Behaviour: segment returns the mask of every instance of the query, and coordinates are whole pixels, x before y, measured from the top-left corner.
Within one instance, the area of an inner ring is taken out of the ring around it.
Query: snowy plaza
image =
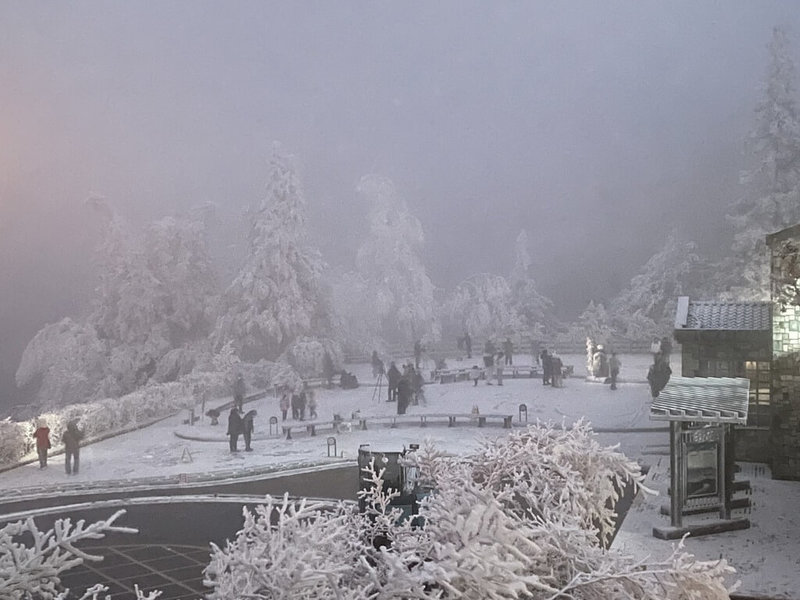
[[[499,437],[507,432],[497,424],[480,429],[473,423],[464,423],[452,428],[441,422],[422,428],[410,420],[394,429],[385,423],[370,425],[366,431],[358,430],[358,420],[348,418],[355,412],[367,417],[395,415],[396,404],[386,402],[386,386],[378,399],[369,365],[351,365],[361,384],[356,390],[318,389],[319,423],[331,419],[336,412],[345,416],[350,430],[338,434],[322,430],[313,438],[300,430],[288,441],[280,430],[269,436],[268,417],[281,417],[275,395],[245,405],[258,411],[252,452],[229,453],[223,422],[212,427],[207,416],[192,426],[186,425],[186,411],[139,430],[88,445],[83,449],[81,474],[69,478],[64,474],[62,455],[52,456],[48,469],[40,470],[35,463],[2,473],[2,494],[7,499],[26,495],[26,488],[40,492],[50,487],[69,491],[130,485],[158,474],[165,482],[181,481],[181,474],[211,477],[216,471],[243,477],[264,466],[283,471],[341,462],[353,462],[362,443],[384,450],[398,450],[431,439],[440,449],[456,454],[469,450],[480,436]],[[670,520],[659,513],[659,507],[666,501],[669,478],[669,440],[662,423],[649,420],[650,392],[644,379],[650,355],[622,355],[621,383],[617,391],[579,376],[565,379],[563,388],[544,387],[540,378],[505,378],[502,387],[481,381],[476,387],[469,381],[425,385],[425,403],[409,407],[407,417],[434,413],[465,414],[477,406],[480,413],[506,413],[514,415],[514,428],[521,428],[519,405],[525,403],[529,422],[538,420],[569,424],[582,417],[591,423],[603,445],[619,444],[623,453],[650,469],[644,485],[659,492],[654,498],[640,492],[627,514],[613,547],[640,557],[651,554],[659,558],[669,554],[675,543],[654,539],[651,529]],[[800,522],[791,509],[800,503],[800,483],[772,481],[759,465],[746,463],[740,476],[752,479],[752,507],[746,512],[753,525],[747,530],[685,540],[687,550],[703,561],[724,556],[738,571],[732,580],[741,580],[740,593],[761,594],[776,598],[791,598],[800,584],[800,565],[797,556]],[[564,362],[584,369],[585,356],[564,355]],[[338,456],[330,457],[327,439],[335,437]],[[472,365],[467,359],[452,362],[454,367]]]

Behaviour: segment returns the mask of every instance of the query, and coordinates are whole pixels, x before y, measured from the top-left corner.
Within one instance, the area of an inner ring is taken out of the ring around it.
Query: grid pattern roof
[[[651,420],[684,421],[718,423],[746,424],[748,411],[748,401],[750,381],[746,378],[735,378],[673,377],[657,397],[652,400],[650,415]]]
[[[679,316],[676,320],[676,329],[687,330],[735,331],[771,331],[771,302],[729,302],[707,301],[689,301],[684,314]]]

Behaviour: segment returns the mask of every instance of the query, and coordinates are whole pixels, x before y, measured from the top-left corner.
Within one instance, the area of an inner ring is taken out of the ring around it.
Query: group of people
[[[424,378],[420,370],[411,364],[404,364],[402,372],[398,368],[395,362],[391,362],[388,370],[386,374],[388,395],[387,402],[397,402],[397,414],[405,414],[409,405],[418,405],[421,400],[424,404]]]
[[[317,410],[318,407],[317,402],[316,395],[313,389],[309,388],[307,383],[303,383],[302,389],[298,390],[284,390],[281,396],[279,406],[281,410],[283,422],[287,419],[288,412],[291,407],[292,419],[297,420],[304,421],[308,410],[309,419],[314,419],[318,417]]]
[[[254,429],[254,419],[257,414],[256,410],[251,410],[243,414],[242,410],[238,405],[234,405],[229,413],[227,434],[229,437],[229,447],[231,452],[238,452],[238,441],[240,434],[243,438],[245,443],[245,451],[252,451],[251,442]]]
[[[538,356],[542,369],[542,379],[543,385],[549,385],[552,387],[562,387],[563,383],[563,362],[559,355],[554,352],[550,352],[547,348],[543,348],[540,352]]]
[[[65,470],[67,475],[78,474],[79,468],[79,463],[80,443],[84,437],[84,432],[79,429],[76,422],[70,421],[62,435],[62,442],[64,446],[65,458]],[[50,430],[46,423],[42,421],[34,432],[32,437],[35,439],[40,469],[47,468],[48,454],[52,446],[50,439]]]

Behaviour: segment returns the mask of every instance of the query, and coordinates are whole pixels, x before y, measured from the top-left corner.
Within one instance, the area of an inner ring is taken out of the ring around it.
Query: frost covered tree
[[[523,322],[515,308],[512,290],[505,278],[499,275],[482,273],[471,276],[456,286],[446,303],[445,312],[449,322],[458,331],[468,331],[473,336],[486,338],[509,335],[522,330]]]
[[[554,303],[538,291],[532,272],[528,235],[523,229],[518,235],[515,242],[515,263],[509,278],[509,284],[511,288],[513,306],[516,313],[520,316],[525,330],[539,338],[547,332],[551,331],[555,322],[552,312]]]
[[[19,386],[38,381],[37,402],[47,406],[61,405],[128,393],[158,375],[160,380],[170,380],[191,370],[194,353],[206,344],[215,303],[216,282],[205,242],[205,224],[201,216],[163,219],[155,223],[142,235],[136,235],[111,210],[105,201],[95,198],[89,202],[105,219],[105,232],[97,251],[98,284],[95,290],[91,313],[82,321],[64,320],[54,325],[47,325],[28,343],[17,372],[17,382]]]
[[[700,260],[695,252],[696,246],[693,242],[681,241],[673,231],[668,237],[662,248],[648,260],[637,275],[632,278],[629,284],[611,303],[609,313],[615,329],[627,338],[637,340],[647,340],[669,334],[674,320],[677,297],[688,293],[691,289],[692,279]]]
[[[381,309],[373,295],[373,288],[361,273],[336,271],[332,273],[329,284],[332,308],[334,337],[350,352],[369,354],[374,349],[385,350],[386,342],[381,336]]]
[[[800,222],[800,114],[798,110],[796,93],[796,73],[786,32],[776,26],[769,48],[770,57],[763,89],[763,98],[756,108],[756,125],[750,137],[749,152],[754,165],[743,176],[744,196],[737,202],[729,219],[734,229],[732,256],[722,271],[726,276],[719,286],[741,299],[769,299],[769,257],[764,236]]]
[[[365,512],[359,515],[351,505],[303,501],[296,503],[271,498],[253,513],[245,509],[245,528],[223,548],[214,547],[211,562],[205,572],[211,600],[245,597],[358,600],[469,598],[551,600],[567,598],[590,600],[625,598],[631,600],[728,599],[723,577],[732,572],[724,560],[699,563],[679,549],[665,562],[649,563],[606,547],[615,517],[613,506],[623,485],[641,486],[639,466],[611,448],[600,447],[587,424],[580,422],[570,429],[539,424],[495,440],[487,440],[473,454],[455,457],[438,451],[429,441],[420,451],[406,455],[406,463],[418,469],[420,483],[431,491],[412,521],[390,502],[401,492],[384,486],[382,465],[374,463],[364,470],[374,487],[359,492]]]
[[[220,312],[212,338],[217,349],[231,341],[239,352],[242,359],[253,362],[260,359],[276,360],[298,336],[308,335],[327,328],[327,314],[320,281],[323,264],[320,254],[309,242],[306,221],[306,205],[300,181],[288,157],[282,155],[276,148],[269,162],[269,173],[265,196],[252,212],[248,242],[249,250],[245,263],[223,295]]]
[[[597,344],[604,344],[610,341],[614,332],[609,314],[602,303],[596,303],[592,300],[574,323],[570,325],[567,331],[559,336],[559,341],[570,344],[578,344],[583,345],[587,337]]]
[[[376,317],[380,324],[379,334],[384,340],[410,343],[423,337],[433,340],[439,339],[441,335],[434,298],[434,286],[428,276],[420,255],[424,244],[424,235],[421,223],[409,211],[405,201],[399,196],[393,183],[385,177],[373,175],[363,177],[358,186],[358,192],[363,195],[370,204],[369,217],[369,232],[367,238],[358,250],[356,262],[358,271],[367,283],[369,295]]]

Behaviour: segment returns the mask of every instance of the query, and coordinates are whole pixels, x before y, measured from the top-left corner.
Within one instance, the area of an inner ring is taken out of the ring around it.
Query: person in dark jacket
[[[387,402],[392,402],[397,400],[397,389],[398,383],[401,377],[401,373],[394,362],[391,362],[387,373],[388,391],[388,397]]]
[[[411,400],[412,390],[411,383],[408,376],[400,376],[397,386],[397,415],[405,414],[408,406]]]
[[[657,355],[655,362],[649,368],[647,375],[647,379],[650,385],[651,391],[651,396],[654,398],[658,397],[660,393],[667,384],[671,376],[671,369],[668,362],[659,356]]]
[[[242,419],[242,432],[245,445],[245,451],[252,451],[251,444],[252,435],[254,430],[254,419],[257,414],[256,410],[251,410],[246,413]]]
[[[40,468],[44,468],[47,467],[48,452],[51,447],[51,443],[49,437],[50,431],[45,422],[41,422],[32,436],[36,439],[36,445]]]
[[[513,365],[513,344],[511,340],[507,337],[503,344],[503,352],[505,360],[505,365]]]
[[[232,407],[229,414],[227,435],[229,436],[229,447],[231,452],[238,452],[238,440],[239,436],[243,431],[243,425],[241,415],[236,407]]]
[[[551,372],[552,367],[551,362],[551,358],[547,349],[546,348],[541,351],[540,355],[540,359],[542,367],[543,376],[542,380],[544,385],[550,384],[552,375]]]
[[[65,431],[62,436],[62,440],[65,450],[65,469],[67,474],[78,474],[79,468],[79,459],[80,443],[84,436],[83,431],[79,430],[76,423],[70,420]]]

